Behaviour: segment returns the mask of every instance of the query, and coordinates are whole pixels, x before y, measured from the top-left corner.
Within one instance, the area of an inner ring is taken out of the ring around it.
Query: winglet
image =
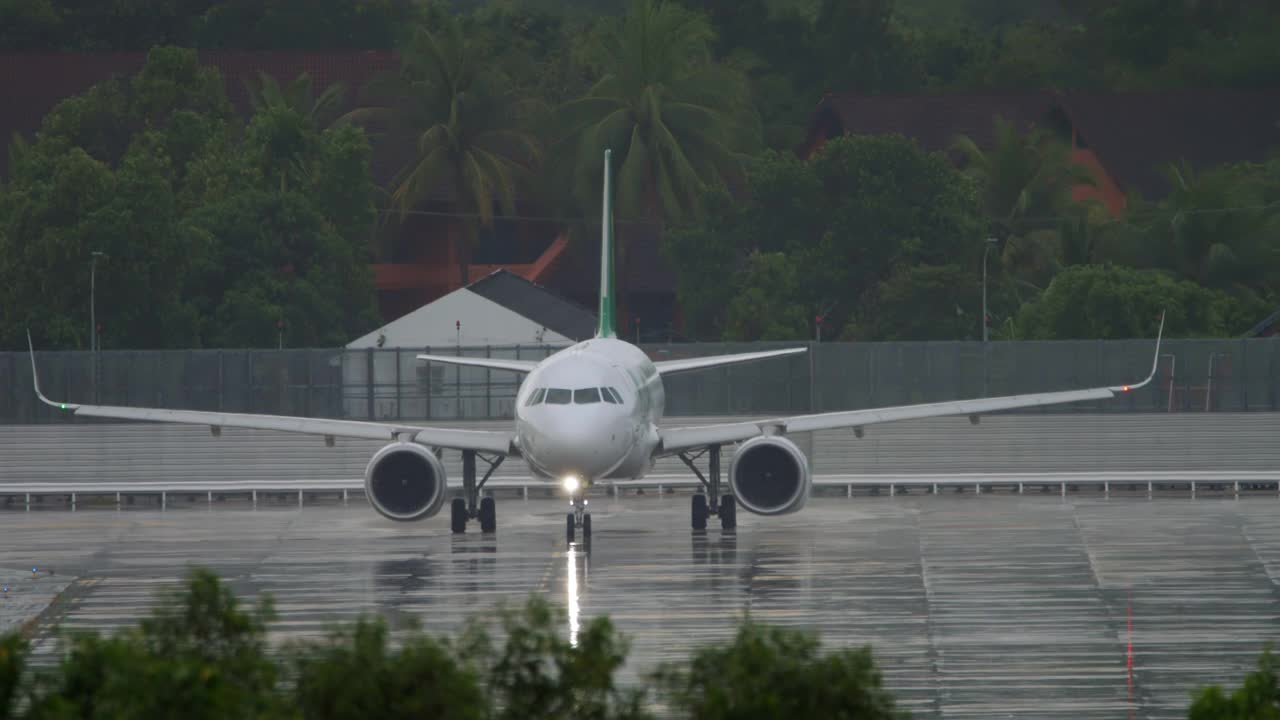
[[[1159,329],[1157,335],[1157,340],[1154,354],[1152,370],[1145,380],[1140,383],[1132,385],[1114,386],[1107,388],[1114,392],[1129,392],[1147,385],[1154,378],[1158,368],[1160,353],[1160,346],[1165,318],[1165,310],[1162,310]]]
[[[29,330],[28,329],[27,334],[32,367],[33,383],[35,392],[39,399],[47,405],[64,410],[74,410],[79,408],[79,405],[60,403],[51,400],[44,396],[40,389],[36,364],[35,360],[34,349]]]

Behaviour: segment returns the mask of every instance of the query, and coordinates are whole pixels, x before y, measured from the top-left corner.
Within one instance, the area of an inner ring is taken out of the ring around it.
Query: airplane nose
[[[577,473],[592,478],[598,478],[610,471],[623,459],[630,448],[631,438],[625,415],[610,413],[591,413],[575,417],[564,417],[542,429],[542,437],[538,443],[537,460],[545,467],[559,474]]]

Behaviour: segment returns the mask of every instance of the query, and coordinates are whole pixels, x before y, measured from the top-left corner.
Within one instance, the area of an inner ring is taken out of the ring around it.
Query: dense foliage
[[[154,50],[145,72],[67,99],[48,115],[36,140],[12,145],[10,175],[0,194],[0,346],[15,348],[40,303],[38,334],[48,347],[88,347],[88,252],[107,252],[98,280],[113,303],[103,318],[107,347],[273,345],[282,320],[286,345],[340,344],[378,324],[367,271],[378,222],[396,223],[423,206],[456,214],[460,276],[468,278],[469,248],[506,214],[564,218],[575,239],[595,239],[601,149],[613,147],[617,215],[621,224],[618,267],[627,267],[631,227],[661,226],[677,274],[685,337],[701,339],[953,339],[982,337],[981,280],[987,258],[989,324],[995,338],[1103,336],[1141,326],[1129,305],[1080,298],[1086,287],[1117,287],[1108,299],[1162,286],[1185,302],[1210,303],[1180,320],[1190,335],[1238,335],[1280,302],[1280,162],[1195,170],[1168,157],[1169,197],[1131,198],[1121,218],[1072,197],[1071,188],[1089,180],[1052,131],[1025,132],[992,117],[997,142],[986,148],[958,136],[951,157],[929,155],[892,136],[833,143],[808,166],[793,159],[817,99],[830,90],[878,93],[1063,89],[1145,90],[1196,87],[1268,87],[1280,73],[1280,45],[1272,39],[1280,4],[1245,0],[636,0],[282,0],[266,3],[196,0],[72,4],[44,0],[0,0],[0,50],[149,50],[158,46],[288,50],[397,49],[401,69],[363,88],[312,89],[307,78],[262,82],[249,120],[235,117],[218,76],[173,47]],[[400,165],[382,193],[371,185],[366,137],[401,143]],[[1092,302],[1094,322],[1057,322],[1057,306]],[[435,240],[422,232],[401,243]]]
[[[272,649],[267,635],[277,615],[268,595],[246,610],[229,586],[208,570],[192,569],[181,587],[162,595],[148,617],[107,637],[94,632],[74,632],[59,639],[59,661],[44,669],[28,663],[32,647],[19,632],[0,637],[0,719],[55,720],[70,718],[258,718],[262,720],[330,720],[436,718],[443,720],[536,720],[573,717],[600,720],[650,720],[661,705],[662,716],[706,720],[820,717],[895,720],[909,717],[886,688],[869,646],[824,650],[816,633],[762,624],[745,615],[731,639],[696,647],[687,658],[638,671],[641,682],[625,688],[616,677],[627,661],[628,644],[607,616],[591,618],[569,639],[564,611],[533,595],[520,607],[500,606],[487,616],[475,614],[455,637],[431,635],[411,620],[394,640],[384,618],[369,615],[334,627],[326,638],[292,641]],[[1262,720],[1280,717],[1276,662],[1268,647],[1241,687],[1229,694],[1217,686],[1202,687],[1193,696],[1188,716],[1193,720]]]
[[[28,327],[44,347],[90,347],[87,306],[92,252],[106,253],[93,270],[98,297],[112,300],[97,313],[105,347],[186,347],[266,346],[275,345],[280,321],[291,345],[339,345],[376,322],[366,237],[374,219],[374,187],[368,171],[369,142],[354,128],[319,129],[313,119],[281,102],[265,101],[246,124],[235,118],[216,72],[198,65],[193,50],[156,49],[137,77],[104,82],[82,95],[64,100],[47,116],[34,142],[13,145],[11,177],[0,196],[0,343],[18,348]]]
[[[0,638],[0,717],[39,720],[79,717],[235,718],[343,720],[361,718],[436,718],[462,720],[532,720],[573,717],[600,720],[648,720],[655,697],[682,716],[702,720],[775,717],[787,711],[807,716],[897,718],[892,697],[884,689],[869,648],[823,652],[815,635],[744,621],[731,642],[702,647],[686,662],[666,664],[646,674],[649,687],[621,688],[615,678],[627,659],[628,644],[606,616],[588,620],[570,641],[563,611],[534,596],[521,607],[499,607],[491,617],[474,616],[456,637],[433,636],[412,623],[394,642],[384,620],[369,616],[336,628],[325,639],[291,642],[274,655],[266,642],[270,623],[277,618],[269,597],[244,610],[229,587],[207,570],[193,570],[180,590],[163,597],[148,619],[113,635],[75,634],[64,640],[61,662],[49,669],[32,669],[25,664],[30,648],[18,634]]]

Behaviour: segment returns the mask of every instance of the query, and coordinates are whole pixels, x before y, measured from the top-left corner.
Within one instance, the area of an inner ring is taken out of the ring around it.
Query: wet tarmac
[[[764,621],[819,630],[826,646],[872,645],[889,686],[916,717],[1185,718],[1190,691],[1207,682],[1238,684],[1266,642],[1280,634],[1280,500],[1270,497],[1233,499],[1012,497],[987,495],[816,498],[799,514],[766,519],[741,513],[737,533],[689,531],[688,495],[593,499],[594,536],[589,553],[563,541],[564,501],[501,499],[498,534],[451,536],[444,515],[412,526],[386,522],[364,505],[268,509],[0,512],[0,568],[40,568],[72,583],[38,620],[37,649],[50,658],[57,629],[108,629],[140,619],[157,591],[175,585],[190,562],[213,567],[245,597],[268,591],[277,599],[279,639],[322,635],[328,623],[378,611],[393,621],[413,615],[435,632],[453,632],[470,615],[503,600],[517,602],[537,592],[569,608],[569,633],[589,617],[608,613],[633,642],[628,677],[707,642],[728,638],[743,610]]]

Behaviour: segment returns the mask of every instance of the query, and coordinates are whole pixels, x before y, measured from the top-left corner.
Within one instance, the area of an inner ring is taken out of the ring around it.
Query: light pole
[[[107,255],[100,251],[91,251],[91,326],[90,339],[91,343],[92,387],[96,403],[98,396],[97,391],[98,369],[98,336],[96,320],[96,263],[99,258],[107,259]]]
[[[91,251],[91,332],[90,336],[91,344],[91,350],[96,352],[98,347],[97,338],[96,309],[95,310],[96,296],[96,283],[95,279],[96,269],[96,263],[99,257],[106,259],[108,256],[104,253],[100,251]]]
[[[983,257],[982,311],[982,337],[984,345],[988,342],[989,337],[987,305],[987,259],[988,253],[999,241],[995,238],[986,238]]]

